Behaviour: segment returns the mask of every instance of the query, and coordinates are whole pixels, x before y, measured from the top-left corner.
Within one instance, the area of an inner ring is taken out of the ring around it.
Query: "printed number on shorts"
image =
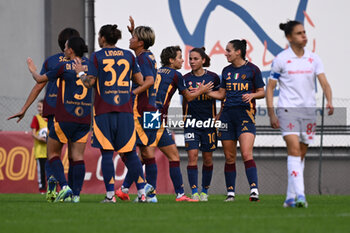
[[[315,134],[316,130],[316,123],[310,123],[306,125],[307,128],[306,133],[307,135],[314,134]]]
[[[208,134],[209,140],[210,145],[211,143],[215,143],[216,138],[215,137],[215,132],[211,133]]]
[[[117,75],[115,70],[113,67],[114,63],[115,65],[115,60],[113,59],[103,59],[103,64],[107,64],[106,65],[103,70],[106,72],[111,72],[112,78],[111,80],[107,81],[105,81],[104,85],[107,86],[113,86],[115,83],[117,79]],[[120,66],[124,65],[124,68],[121,74],[118,78],[117,85],[120,86],[129,86],[129,81],[124,81],[124,79],[126,76],[129,70],[130,66],[129,62],[125,59],[120,59],[119,61],[118,59],[117,65]]]

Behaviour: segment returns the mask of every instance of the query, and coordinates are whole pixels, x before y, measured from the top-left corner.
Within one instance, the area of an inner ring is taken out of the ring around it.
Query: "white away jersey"
[[[316,101],[315,96],[316,88],[316,76],[319,74],[324,73],[323,65],[320,59],[316,54],[304,49],[304,54],[302,57],[298,58],[290,47],[277,55],[273,61],[271,69],[270,79],[278,80],[280,90],[278,102],[278,107],[316,107]]]

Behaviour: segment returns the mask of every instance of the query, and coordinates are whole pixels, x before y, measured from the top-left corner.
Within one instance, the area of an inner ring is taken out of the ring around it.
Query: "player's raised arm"
[[[131,15],[130,17],[129,15],[129,18],[130,26],[127,26],[128,30],[132,35],[135,27],[135,25],[134,20]]]
[[[48,77],[45,75],[47,74],[41,75],[38,73],[37,74],[37,69],[32,59],[29,57],[27,60],[27,62],[28,68],[32,75],[34,79],[37,83],[40,83],[48,81]]]

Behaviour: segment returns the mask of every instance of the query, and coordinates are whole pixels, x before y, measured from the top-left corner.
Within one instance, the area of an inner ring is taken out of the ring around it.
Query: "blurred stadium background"
[[[261,11],[265,7],[274,5],[271,0],[244,2],[246,1],[221,1],[230,3],[239,4],[243,10],[233,12],[223,5],[218,5],[219,1],[199,0],[189,2],[184,0],[154,0],[150,1],[132,0],[126,2],[107,0],[33,0],[29,1],[21,0],[0,0],[0,15],[2,36],[0,38],[0,68],[1,72],[0,101],[0,131],[30,131],[31,117],[36,114],[36,102],[31,106],[23,120],[17,124],[15,120],[5,120],[10,116],[18,112],[23,105],[34,83],[26,67],[26,57],[31,56],[39,68],[46,57],[58,52],[57,35],[64,27],[72,27],[77,29],[85,39],[91,52],[98,48],[96,41],[96,33],[104,23],[118,24],[123,33],[123,39],[117,44],[121,47],[128,47],[128,33],[126,29],[129,14],[133,16],[137,25],[150,25],[156,30],[157,42],[152,49],[158,59],[162,48],[171,45],[181,45],[186,56],[186,47],[191,46],[206,46],[212,58],[211,70],[219,73],[226,64],[221,50],[231,38],[247,38],[253,51],[249,58],[261,68],[266,79],[274,52],[265,45],[256,29],[249,26],[249,19],[241,16],[244,9],[283,48],[286,43],[282,31],[278,31],[278,23],[294,18],[298,9],[304,4],[306,15],[305,26],[308,31],[310,49],[315,49],[323,61],[329,81],[332,86],[336,113],[332,118],[325,116],[323,128],[319,115],[316,142],[311,146],[307,156],[305,174],[306,192],[310,194],[350,194],[350,182],[348,178],[350,174],[350,122],[349,117],[350,95],[347,90],[350,82],[345,73],[339,66],[346,68],[346,55],[350,52],[345,39],[350,35],[346,30],[339,31],[334,29],[333,24],[346,20],[344,10],[349,8],[350,4],[346,0],[339,1],[337,12],[327,12],[329,1],[303,0],[288,1],[290,7],[273,14],[279,5],[274,6],[272,10]],[[271,194],[284,194],[287,182],[286,169],[286,150],[280,133],[270,129],[264,101],[259,101],[257,105],[257,135],[254,152],[258,168],[260,192]],[[223,152],[220,147],[214,154],[214,172],[211,193],[225,193],[223,172],[224,162]],[[181,129],[174,129],[181,156],[186,191],[189,192],[186,173],[187,159]],[[237,193],[248,193],[248,187],[241,159],[237,163]],[[179,17],[183,17],[190,31],[196,31],[187,35],[178,24]],[[213,9],[204,27],[198,19],[203,16],[202,11]],[[176,96],[172,103],[172,112],[179,113],[180,97]],[[319,109],[322,109],[322,92],[318,91],[317,100]],[[180,12],[176,11],[176,3],[181,3]],[[202,37],[195,37],[195,33],[202,30]],[[185,65],[183,73],[190,71]],[[191,11],[197,6],[198,11]],[[210,7],[214,3],[219,6]],[[189,40],[192,35],[194,41]],[[266,15],[272,16],[265,19]],[[201,177],[199,172],[199,182]]]

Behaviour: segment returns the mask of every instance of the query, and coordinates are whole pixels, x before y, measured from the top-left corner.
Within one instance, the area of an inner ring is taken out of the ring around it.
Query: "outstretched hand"
[[[133,33],[135,26],[134,20],[131,15],[130,17],[129,15],[129,18],[130,26],[127,26],[128,29],[131,34]]]
[[[17,118],[19,119],[15,122],[19,123],[25,115],[25,112],[22,112],[22,111],[18,113],[14,115],[13,115],[6,119],[8,120],[16,118]]]
[[[28,57],[27,60],[27,65],[30,72],[31,73],[33,74],[34,73],[38,70],[37,69],[32,59],[33,58]]]

